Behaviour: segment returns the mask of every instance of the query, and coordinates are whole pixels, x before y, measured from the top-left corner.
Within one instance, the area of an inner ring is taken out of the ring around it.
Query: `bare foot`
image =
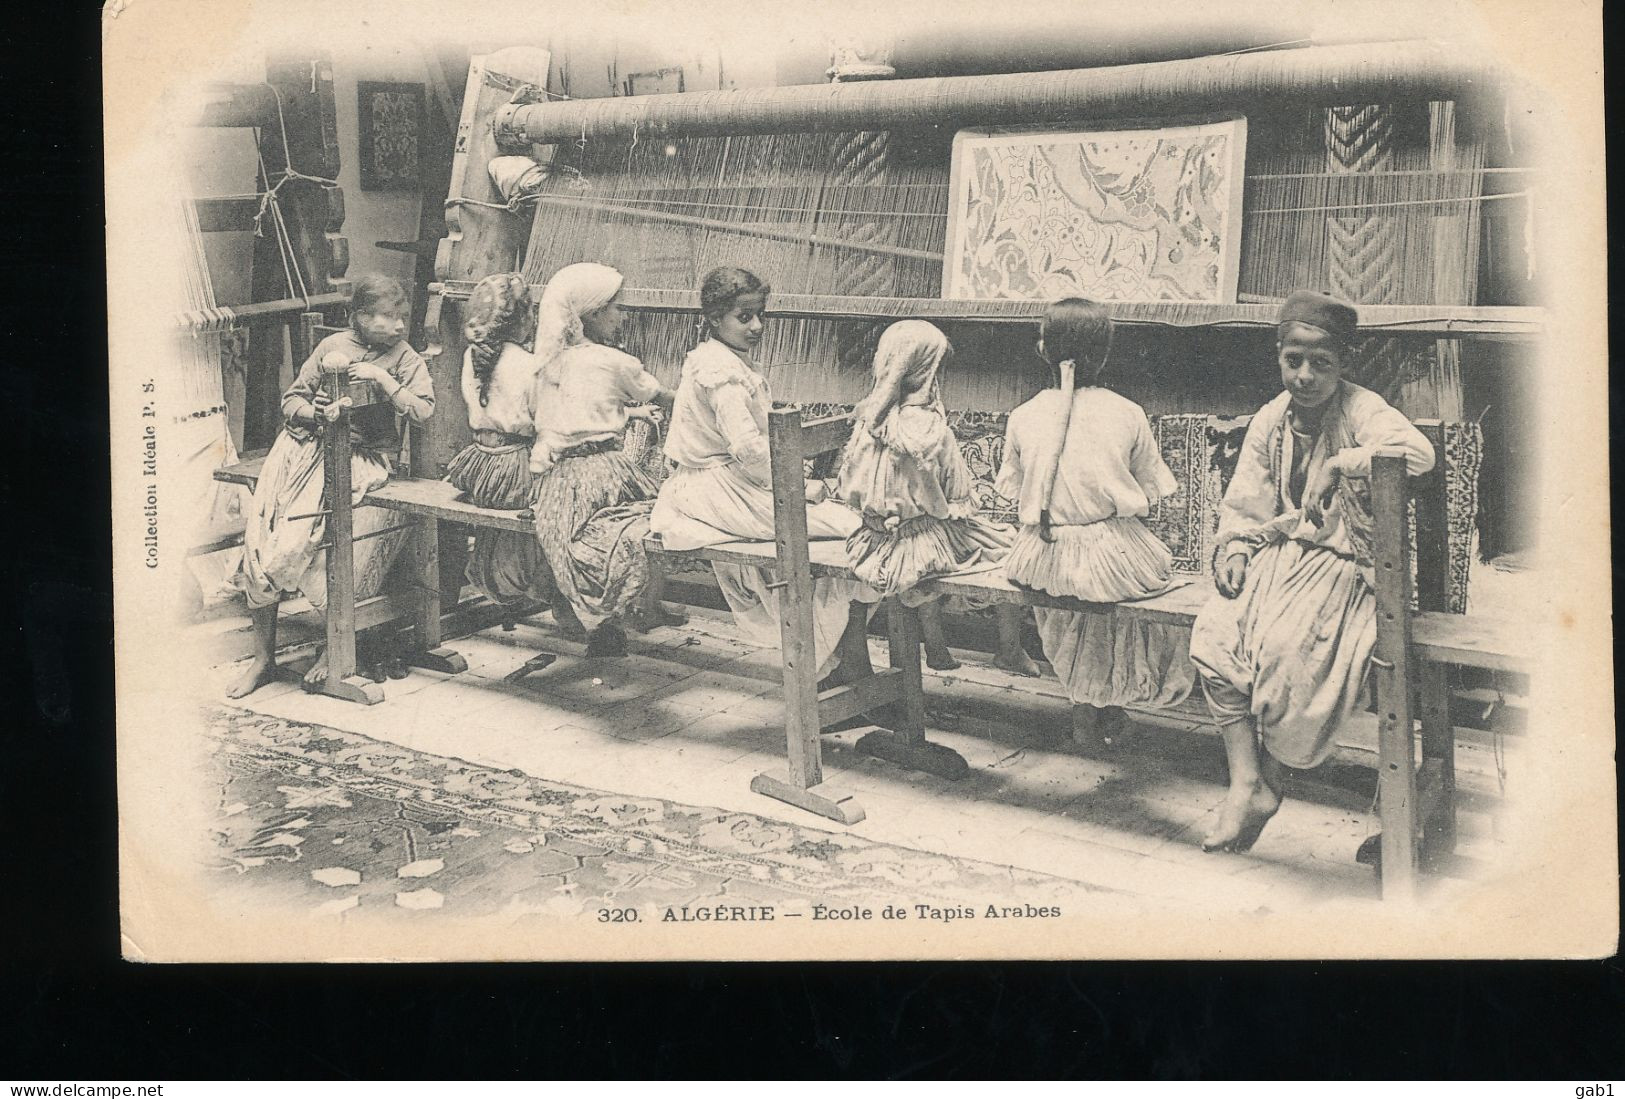
[[[1243,852],[1249,850],[1256,841],[1263,828],[1278,810],[1281,804],[1281,797],[1261,780],[1254,785],[1238,787],[1232,786],[1220,808],[1219,820],[1202,841],[1202,849],[1209,852],[1220,850]]]
[[[303,677],[303,688],[307,691],[319,691],[326,681],[328,673],[328,668],[324,655],[319,655]]]
[[[931,669],[941,671],[950,671],[960,668],[961,664],[954,658],[949,649],[945,647],[940,648],[929,646],[925,650],[925,663]]]
[[[227,690],[227,697],[233,699],[243,698],[274,679],[275,675],[275,661],[256,658],[234,684]]]
[[[1018,649],[1012,652],[1000,652],[996,654],[994,664],[998,667],[1019,676],[1028,677],[1038,677],[1041,673],[1039,666],[1024,650]]]

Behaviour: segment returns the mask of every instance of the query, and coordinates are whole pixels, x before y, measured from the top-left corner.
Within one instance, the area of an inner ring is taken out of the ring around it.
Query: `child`
[[[1336,728],[1357,706],[1375,639],[1369,477],[1371,458],[1380,447],[1403,449],[1411,475],[1426,473],[1434,463],[1433,447],[1406,418],[1377,395],[1345,378],[1347,348],[1357,329],[1355,308],[1326,294],[1296,290],[1281,308],[1276,348],[1284,391],[1262,408],[1249,424],[1233,478],[1223,500],[1214,557],[1218,594],[1197,615],[1190,652],[1225,743],[1231,785],[1215,826],[1202,842],[1204,850],[1248,850],[1281,803],[1281,767],[1314,768],[1332,754]]]
[[[542,363],[535,403],[536,438],[529,467],[536,477],[532,506],[541,552],[563,597],[588,629],[588,657],[626,655],[623,620],[634,618],[651,576],[643,543],[657,487],[645,469],[624,455],[622,444],[631,405],[670,404],[674,396],[636,358],[614,347],[625,319],[618,301],[624,277],[618,271],[600,263],[577,263],[561,269],[548,284],[540,301],[536,358]]]
[[[245,594],[252,616],[255,650],[251,664],[227,696],[242,698],[273,678],[278,602],[286,595],[303,593],[318,609],[326,604],[323,498],[325,472],[321,431],[339,412],[323,391],[321,373],[324,363],[348,364],[352,381],[367,384],[372,402],[351,414],[353,504],[389,479],[391,454],[399,454],[398,413],[420,424],[430,418],[434,405],[433,385],[425,362],[405,341],[409,304],[404,290],[395,279],[370,274],[356,280],[351,299],[351,330],[324,338],[305,362],[281,401],[285,424],[265,460],[247,519],[243,560],[233,584]],[[376,592],[403,542],[399,534],[363,537],[393,524],[383,509],[359,508],[354,515],[354,555],[358,596]],[[305,678],[313,684],[325,677],[325,663],[319,660]]]
[[[772,398],[752,356],[763,334],[768,285],[752,272],[725,266],[706,274],[700,292],[707,339],[686,356],[664,450],[678,468],[661,487],[650,525],[670,550],[687,550],[734,540],[773,540],[775,533],[767,430]],[[838,656],[838,679],[868,671],[866,615],[848,608],[862,588],[853,582],[820,577],[814,581],[815,657],[821,675]],[[777,646],[781,640],[777,597],[762,569],[712,563],[719,585],[743,632],[758,644]],[[847,538],[859,525],[859,515],[837,501],[817,500],[822,484],[809,485],[808,530],[809,538]]]
[[[878,342],[873,367],[876,381],[870,394],[857,408],[856,423],[843,455],[836,496],[861,514],[863,523],[847,538],[847,556],[856,575],[880,597],[898,596],[905,606],[918,606],[928,665],[942,671],[957,667],[943,636],[940,603],[913,590],[918,581],[1001,560],[1008,550],[1012,531],[976,518],[971,474],[945,417],[940,398],[940,371],[952,355],[952,347],[942,331],[925,321],[907,320],[888,326]]]
[[[1152,504],[1178,488],[1162,458],[1142,408],[1098,384],[1110,351],[1113,328],[1104,306],[1072,297],[1051,305],[1043,319],[1038,351],[1059,375],[1060,387],[1042,392],[1010,414],[998,492],[1019,501],[1020,530],[1004,567],[1013,584],[1102,604],[1144,598],[1165,590],[1172,580],[1171,552],[1140,522]],[[1186,632],[1178,627],[1047,608],[1034,608],[1044,651],[1073,701],[1073,736],[1081,743],[1114,743],[1125,729],[1124,705],[1171,706],[1187,696],[1195,678],[1186,655]]]
[[[465,311],[464,333],[467,343],[460,386],[475,440],[451,461],[446,477],[478,507],[521,510],[529,505],[535,485],[529,462],[535,437],[535,389],[541,362],[525,347],[536,335],[535,309],[528,286],[520,274],[504,273],[488,276],[475,287]],[[556,622],[567,636],[585,637],[585,631],[568,601],[560,598],[537,540],[526,533],[491,529],[477,530],[467,573],[468,581],[494,602],[509,604],[535,599],[553,602]]]

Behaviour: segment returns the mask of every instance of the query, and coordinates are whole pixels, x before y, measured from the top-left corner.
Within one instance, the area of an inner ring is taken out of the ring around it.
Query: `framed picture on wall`
[[[420,185],[420,161],[424,111],[424,85],[414,83],[367,82],[358,82],[358,118],[360,182],[363,191],[416,190]]]
[[[955,137],[951,161],[950,218],[944,276],[945,298],[1048,300],[1075,295],[1105,302],[1235,302],[1238,277],[1247,121],[1236,116],[1198,121],[1121,122],[1067,131],[961,130]]]

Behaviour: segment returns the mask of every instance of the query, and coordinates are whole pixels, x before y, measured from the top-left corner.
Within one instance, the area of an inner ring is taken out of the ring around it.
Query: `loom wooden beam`
[[[1022,301],[787,294],[773,293],[769,312],[776,316],[881,319],[916,319],[997,323],[1036,324],[1042,318],[1047,302]],[[1491,306],[1388,305],[1360,307],[1361,331],[1484,339],[1532,340],[1544,334],[1548,312],[1541,307]],[[1116,303],[1111,306],[1114,323],[1133,326],[1214,327],[1273,330],[1278,319],[1278,303],[1197,304]],[[693,291],[627,287],[620,300],[623,306],[634,311],[699,313],[699,295]],[[449,300],[465,300],[473,290],[473,281],[433,283],[429,289]],[[538,296],[543,286],[536,284],[531,291]]]
[[[513,47],[471,57],[456,127],[443,216],[446,232],[437,244],[433,273],[438,280],[465,280],[470,284],[489,273],[520,268],[530,228],[529,220],[516,218],[505,210],[464,204],[460,200],[499,204],[503,201],[490,179],[487,164],[500,153],[488,125],[493,113],[524,85],[545,86],[551,62],[550,51],[532,47]],[[421,450],[413,450],[413,472],[419,476],[438,476],[446,465],[471,439],[460,383],[464,346],[462,335],[462,300],[438,292],[439,282],[432,283],[423,323],[426,358],[438,397],[437,412],[427,426]]]
[[[494,133],[504,147],[639,134],[641,138],[874,130],[937,125],[955,128],[1069,121],[1079,118],[1197,112],[1284,99],[1323,106],[1400,99],[1453,100],[1494,85],[1498,75],[1489,63],[1459,48],[1430,41],[1308,48],[1113,67],[1050,72],[789,86],[770,89],[686,93],[504,106],[495,113]]]

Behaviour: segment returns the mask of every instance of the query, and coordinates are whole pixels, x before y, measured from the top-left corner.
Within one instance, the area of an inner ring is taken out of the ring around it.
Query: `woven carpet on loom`
[[[1250,417],[1219,417],[1202,412],[1151,416],[1151,426],[1164,459],[1180,486],[1177,492],[1154,506],[1145,523],[1172,551],[1176,573],[1195,574],[1206,572],[1218,523],[1220,502],[1235,468]],[[1477,499],[1477,479],[1482,457],[1482,431],[1476,423],[1444,424],[1445,452],[1439,456],[1444,468],[1447,488],[1450,610],[1460,614],[1466,607]],[[978,411],[948,411],[947,418],[973,476],[973,492],[980,514],[990,521],[1014,524],[1017,504],[993,490],[1003,452],[1007,413]],[[629,429],[627,448],[661,478],[665,473],[657,439],[645,423],[635,422]],[[852,413],[852,405],[819,402],[801,404],[803,422]],[[840,452],[829,453],[807,463],[809,477],[834,478]],[[691,566],[687,571],[709,571]]]

